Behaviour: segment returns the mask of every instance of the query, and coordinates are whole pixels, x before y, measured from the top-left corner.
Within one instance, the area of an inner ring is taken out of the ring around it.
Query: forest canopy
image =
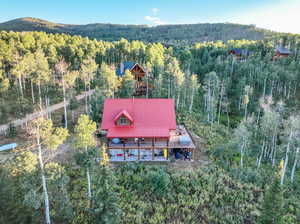
[[[59,102],[70,101],[70,105],[64,107],[63,120],[48,112],[46,118],[36,120],[28,125],[27,144],[8,161],[0,166],[0,215],[0,223],[40,223],[51,219],[53,223],[243,223],[300,223],[299,165],[300,129],[299,96],[300,67],[299,62],[300,36],[279,33],[261,40],[236,40],[205,42],[177,46],[123,39],[111,42],[64,34],[48,34],[44,32],[12,32],[0,31],[0,122],[4,124]],[[116,77],[115,68],[123,61],[132,61],[140,64],[148,73],[148,82],[155,87],[146,97],[153,98],[174,98],[176,106],[177,122],[185,124],[191,132],[203,141],[202,149],[209,156],[210,164],[185,171],[167,166],[132,164],[114,167],[107,161],[100,163],[95,159],[101,155],[107,159],[105,145],[100,138],[95,138],[97,127],[101,119],[104,98],[131,97],[135,80],[127,70],[125,77]],[[70,146],[71,156],[67,161],[61,162],[52,158],[63,147]],[[292,54],[286,57],[275,57],[277,45],[288,47]],[[90,97],[85,94],[84,103],[78,105],[74,96],[93,89],[95,93]],[[233,48],[246,49],[249,54],[240,56],[229,54]],[[16,136],[20,130],[12,128],[6,137]],[[82,106],[82,115],[75,118],[73,111]]]

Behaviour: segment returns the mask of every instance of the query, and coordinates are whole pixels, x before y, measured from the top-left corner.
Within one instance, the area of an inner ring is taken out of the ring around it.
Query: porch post
[[[166,158],[168,161],[169,157],[169,148],[167,148],[167,158]]]
[[[154,147],[154,138],[152,138],[152,147]]]
[[[140,148],[138,148],[138,160],[140,160]]]
[[[152,160],[154,160],[154,148],[152,148]]]
[[[126,161],[125,150],[124,148],[123,151],[124,161]]]
[[[194,156],[195,152],[194,154],[195,150],[195,149],[190,150],[192,151],[192,159],[194,162]]]

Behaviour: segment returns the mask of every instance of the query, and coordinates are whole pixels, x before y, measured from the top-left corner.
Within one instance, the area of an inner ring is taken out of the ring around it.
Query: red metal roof
[[[116,137],[169,137],[169,130],[176,130],[176,122],[174,100],[172,99],[143,99],[140,98],[136,99],[106,99],[104,103],[104,108],[102,121],[101,126],[101,130],[108,130],[107,137],[111,138]],[[128,114],[133,120],[133,124],[129,127],[117,127],[114,122],[116,117],[121,113],[125,110]]]

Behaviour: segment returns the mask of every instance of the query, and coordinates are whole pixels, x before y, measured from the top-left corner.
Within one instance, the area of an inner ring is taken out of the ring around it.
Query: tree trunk
[[[24,95],[23,93],[23,90],[21,77],[22,76],[18,77],[19,85],[20,92],[21,94],[22,99]]]
[[[35,99],[33,86],[33,82],[31,79],[31,91],[32,99],[32,103],[35,104]]]
[[[298,83],[296,81],[295,84],[293,92],[294,97],[295,96],[297,91],[297,87]]]
[[[148,79],[148,75],[146,72],[146,97],[148,100],[149,94],[149,89],[148,91],[149,85]]]
[[[74,110],[72,110],[71,112],[72,120],[73,125],[75,123],[75,119]]]
[[[244,151],[245,145],[245,141],[243,138],[243,143],[241,148],[240,151],[241,155],[240,162],[240,167],[243,168],[243,163]]]
[[[88,113],[88,103],[87,100],[88,102],[87,93],[86,83],[85,85],[85,111],[87,115]]]
[[[292,140],[293,131],[291,130],[288,143],[287,146],[286,154],[284,164],[283,172],[282,172],[280,184],[283,185],[284,179],[285,174],[288,162],[289,157],[288,156],[290,148],[291,138]]]
[[[294,181],[295,171],[297,166],[298,158],[299,150],[300,148],[297,148],[294,162],[291,175],[291,183],[295,182]]]
[[[221,109],[223,97],[223,79],[222,81],[220,95],[219,105],[218,112],[218,125],[220,121]]]
[[[300,148],[297,148],[296,152],[295,159],[292,171],[291,178],[291,183],[295,182],[294,181],[295,173],[297,166],[298,158],[299,150]]]
[[[247,119],[247,110],[248,104],[249,103],[245,104],[245,111],[244,118]]]
[[[257,169],[261,168],[260,167],[262,158],[264,153],[265,145],[265,141],[264,141],[261,149],[261,153],[259,159],[258,158]]]
[[[171,93],[170,87],[171,83],[170,85],[171,81],[170,83],[170,74],[168,77],[168,98],[170,98],[170,93],[171,95],[170,91]]]
[[[88,167],[86,172],[87,176],[88,188],[88,194],[89,200],[90,202],[92,198],[91,187],[91,181],[89,169]],[[86,145],[85,150],[87,153],[87,147]]]
[[[42,151],[40,141],[39,128],[38,126],[37,136],[38,154],[41,171],[42,184],[43,188],[44,197],[45,209],[45,214],[46,224],[50,224],[51,223],[50,218],[50,210],[48,194],[47,188],[46,179],[44,172],[44,168],[42,156]]]
[[[228,104],[227,106],[227,110],[226,108],[227,112],[226,110],[227,116],[227,128],[229,131],[230,126],[230,122],[229,113]]]
[[[238,105],[238,109],[240,112],[242,100],[242,96],[240,96]]]
[[[210,122],[211,118],[211,113],[210,115],[211,109],[211,92],[210,85],[209,83],[208,96],[208,108],[207,106],[208,110],[207,113],[208,111],[208,122]]]
[[[40,81],[38,84],[39,98],[39,104],[41,110],[42,108],[42,101],[41,90]]]
[[[289,81],[288,86],[287,95],[287,99],[291,98],[290,97],[290,92],[291,86],[290,88],[291,83]]]
[[[176,107],[178,108],[179,107],[180,97],[180,87],[178,87],[178,93],[176,103]]]
[[[264,80],[263,93],[263,98],[265,98],[266,88],[266,77]]]
[[[64,125],[66,129],[67,127],[67,108],[66,95],[65,86],[64,79],[62,79],[63,93],[64,110],[64,116],[65,123]]]
[[[50,107],[50,99],[47,95],[47,99],[48,107]],[[52,119],[51,116],[51,111],[50,109],[48,115],[49,113],[49,119],[51,120]]]
[[[194,97],[195,87],[194,89],[193,87],[192,91],[191,100],[189,108],[189,111],[191,114],[193,105]]]

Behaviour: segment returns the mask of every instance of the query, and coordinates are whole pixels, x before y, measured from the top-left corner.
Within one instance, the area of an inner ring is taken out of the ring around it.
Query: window
[[[124,125],[122,126],[128,125],[128,121],[126,117],[122,116],[123,117],[120,117],[119,121],[119,125]]]

